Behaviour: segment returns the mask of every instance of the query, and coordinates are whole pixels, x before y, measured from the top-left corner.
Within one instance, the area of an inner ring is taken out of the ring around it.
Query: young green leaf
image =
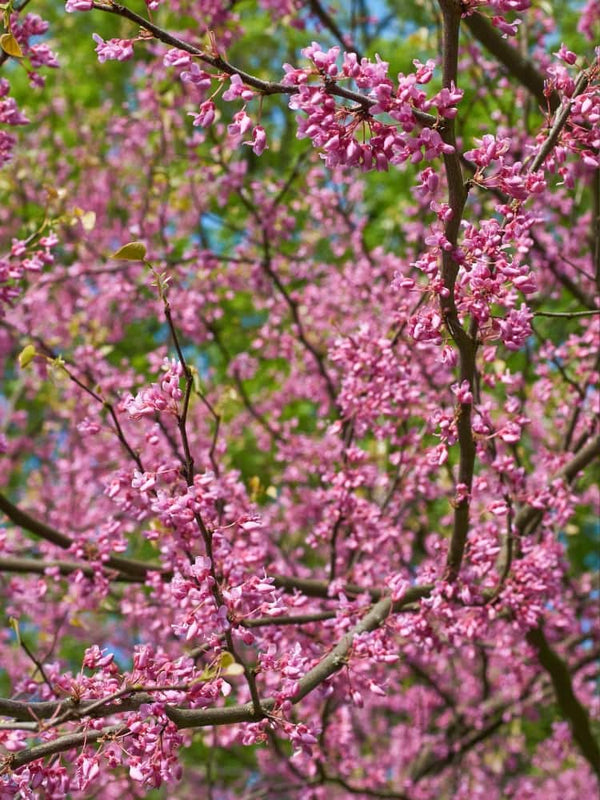
[[[15,36],[11,33],[6,33],[0,36],[0,46],[4,52],[13,57],[18,58],[22,58],[24,54]]]
[[[146,246],[141,242],[135,241],[126,244],[119,248],[111,257],[112,259],[120,260],[141,261],[145,259],[146,253]]]
[[[28,344],[22,350],[18,357],[18,364],[21,369],[25,369],[33,360],[37,354],[35,348],[32,344]]]

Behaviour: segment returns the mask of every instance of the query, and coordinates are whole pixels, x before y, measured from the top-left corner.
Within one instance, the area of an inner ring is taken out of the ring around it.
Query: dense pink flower
[[[128,39],[112,39],[108,41],[104,41],[99,35],[94,33],[93,38],[97,45],[95,49],[98,54],[98,61],[102,63],[108,60],[115,60],[122,61],[127,60],[133,57],[133,41]]]

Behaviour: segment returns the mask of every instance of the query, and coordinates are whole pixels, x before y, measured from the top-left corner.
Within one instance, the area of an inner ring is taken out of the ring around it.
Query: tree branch
[[[571,110],[574,99],[585,91],[589,82],[589,75],[586,69],[578,77],[573,94],[562,106],[557,114],[547,137],[540,148],[534,160],[527,171],[532,173],[538,170],[557,143],[561,132],[567,123]]]
[[[552,112],[560,105],[560,98],[556,92],[552,92],[548,98],[544,91],[545,79],[530,60],[526,58],[502,36],[486,17],[476,12],[464,18],[463,22],[477,40],[537,99],[539,104],[545,109],[548,104]]]
[[[586,710],[575,695],[568,666],[551,647],[546,638],[542,626],[529,631],[526,636],[528,642],[535,650],[540,664],[548,673],[552,682],[557,701],[562,713],[570,725],[573,737],[581,752],[597,776],[600,780],[600,749],[591,729],[589,716]]]
[[[74,544],[74,540],[46,524],[38,520],[21,510],[0,493],[0,510],[16,525],[63,549],[68,549]],[[112,556],[102,562],[105,567],[135,578],[144,580],[150,572],[158,572],[168,576],[169,572],[159,565],[152,564],[118,556]]]
[[[117,738],[127,734],[129,730],[126,725],[107,726],[99,730],[93,730],[65,735],[53,740],[0,758],[0,774],[14,770],[33,761],[100,741]]]
[[[93,577],[98,574],[98,570],[86,564],[77,562],[13,557],[0,558],[0,572],[23,574],[37,574],[44,575],[50,569],[58,569],[59,573],[64,576],[73,574],[75,572],[81,572],[88,577]],[[136,583],[143,583],[146,576],[136,576],[119,572],[114,577],[109,579],[117,582]]]
[[[454,294],[459,267],[454,255],[467,195],[456,140],[454,119],[444,120],[441,132],[444,141],[453,147],[452,154],[443,154],[449,194],[449,204],[452,211],[451,219],[445,224],[445,237],[453,248],[442,251],[442,279],[447,293],[440,296],[440,306],[444,320],[457,347],[459,356],[459,382],[468,384],[470,391],[474,393],[476,344],[476,327],[472,335],[465,330],[459,319]],[[445,580],[452,582],[458,577],[469,529],[470,503],[476,452],[471,423],[472,403],[458,403],[456,422],[460,455],[458,482],[466,489],[455,505],[453,529],[444,574]],[[461,8],[458,0],[439,0],[443,21],[443,86],[449,88],[457,83]]]

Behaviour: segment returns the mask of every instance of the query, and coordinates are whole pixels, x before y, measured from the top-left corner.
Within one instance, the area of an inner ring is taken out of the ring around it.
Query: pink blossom
[[[244,144],[252,146],[252,149],[256,156],[260,156],[268,147],[266,139],[266,132],[262,126],[259,125],[254,127],[252,140],[244,142]]]
[[[209,127],[215,121],[216,115],[216,109],[214,103],[211,101],[206,101],[201,104],[200,109],[198,114],[189,113],[189,115],[193,117],[193,126]]]
[[[93,0],[66,0],[65,9],[67,12],[84,11],[88,11],[92,9],[93,5]]]
[[[114,60],[123,61],[133,58],[133,41],[126,39],[112,39],[108,41],[104,41],[99,35],[94,33],[93,38],[97,44],[96,51],[98,54],[98,61],[102,63],[108,60]]]
[[[233,74],[230,79],[230,87],[224,92],[222,96],[224,100],[229,101],[239,98],[247,102],[254,96],[254,92],[243,84],[241,77],[237,74]]]

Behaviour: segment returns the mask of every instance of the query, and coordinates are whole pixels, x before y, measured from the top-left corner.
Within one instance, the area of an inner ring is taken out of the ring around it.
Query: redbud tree
[[[327,2],[320,0],[66,0],[4,0],[0,60],[0,587],[0,798],[173,798],[321,800],[338,798],[578,800],[596,795],[600,773],[595,513],[597,509],[600,217],[600,3],[538,0],[410,0]]]

